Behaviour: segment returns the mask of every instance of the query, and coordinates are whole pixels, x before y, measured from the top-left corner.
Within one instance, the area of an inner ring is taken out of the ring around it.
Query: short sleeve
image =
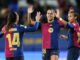
[[[29,27],[22,25],[20,25],[20,31],[24,32],[31,31],[36,31],[37,30],[39,26],[39,22],[36,22],[34,26],[33,27]]]
[[[63,24],[59,19],[58,21],[59,25],[62,26],[63,26]]]
[[[77,23],[73,23],[71,24],[67,23],[67,27],[70,28],[74,29],[78,27],[80,25]]]

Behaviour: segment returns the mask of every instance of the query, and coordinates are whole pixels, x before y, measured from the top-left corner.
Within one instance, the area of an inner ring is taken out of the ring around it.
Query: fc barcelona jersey
[[[8,57],[12,57],[23,56],[23,43],[22,39],[23,37],[23,33],[29,31],[34,31],[38,29],[38,27],[39,23],[37,21],[35,25],[36,26],[31,27],[27,27],[22,25],[18,25],[14,24],[14,27],[10,28],[8,32],[5,33],[4,32],[5,32],[6,28],[6,24],[3,28],[2,31],[2,33],[4,33],[5,39],[5,56]]]
[[[68,48],[75,47],[76,47],[80,48],[80,28],[78,23],[74,23],[70,24],[68,22],[67,27],[69,28],[68,35],[68,39],[69,37],[68,42]]]
[[[58,20],[54,20],[52,23],[48,23],[42,24],[42,35],[43,41],[42,48],[45,49],[59,49],[58,45],[58,41],[60,32],[60,27],[63,26],[62,22]]]

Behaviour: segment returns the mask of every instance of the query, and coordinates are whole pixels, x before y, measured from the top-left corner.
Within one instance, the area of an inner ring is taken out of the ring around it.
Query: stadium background
[[[19,24],[22,24],[27,25],[27,9],[28,5],[32,4],[34,7],[34,11],[31,16],[32,16],[32,17],[35,21],[36,12],[39,11],[40,11],[43,16],[42,19],[46,21],[46,15],[45,15],[48,8],[53,8],[56,12],[56,7],[60,7],[62,10],[62,16],[67,22],[67,14],[70,7],[71,7],[75,8],[73,9],[79,12],[80,14],[80,7],[79,3],[80,1],[78,0],[0,0],[0,32],[2,27],[4,27],[2,26],[6,24],[7,19],[6,19],[9,12],[12,11],[17,11],[19,13],[20,19]],[[38,31],[34,32],[26,32],[24,35],[23,40],[23,44],[24,52],[25,60],[42,60],[42,55],[41,57],[42,51],[42,39],[41,28],[39,27]],[[66,60],[67,54],[67,40],[61,39],[59,39],[59,41],[60,55],[59,60]],[[1,39],[0,37],[0,60],[5,60],[5,56],[4,52],[5,48],[5,44],[4,35]],[[61,34],[67,35],[67,29],[66,29],[62,27],[61,30]],[[79,20],[78,22],[80,22]]]

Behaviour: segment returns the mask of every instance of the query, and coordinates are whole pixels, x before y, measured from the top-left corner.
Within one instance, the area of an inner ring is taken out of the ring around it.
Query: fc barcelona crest
[[[49,28],[48,31],[50,33],[52,33],[54,31],[53,28]]]

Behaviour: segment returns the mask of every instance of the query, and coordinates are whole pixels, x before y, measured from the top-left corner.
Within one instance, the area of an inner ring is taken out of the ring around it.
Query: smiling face
[[[51,9],[50,8],[47,12],[46,16],[47,16],[48,23],[52,22],[53,21],[55,16],[55,12]]]
[[[77,17],[73,15],[75,14],[73,13],[68,13],[68,19],[69,23],[72,23],[76,21]]]

